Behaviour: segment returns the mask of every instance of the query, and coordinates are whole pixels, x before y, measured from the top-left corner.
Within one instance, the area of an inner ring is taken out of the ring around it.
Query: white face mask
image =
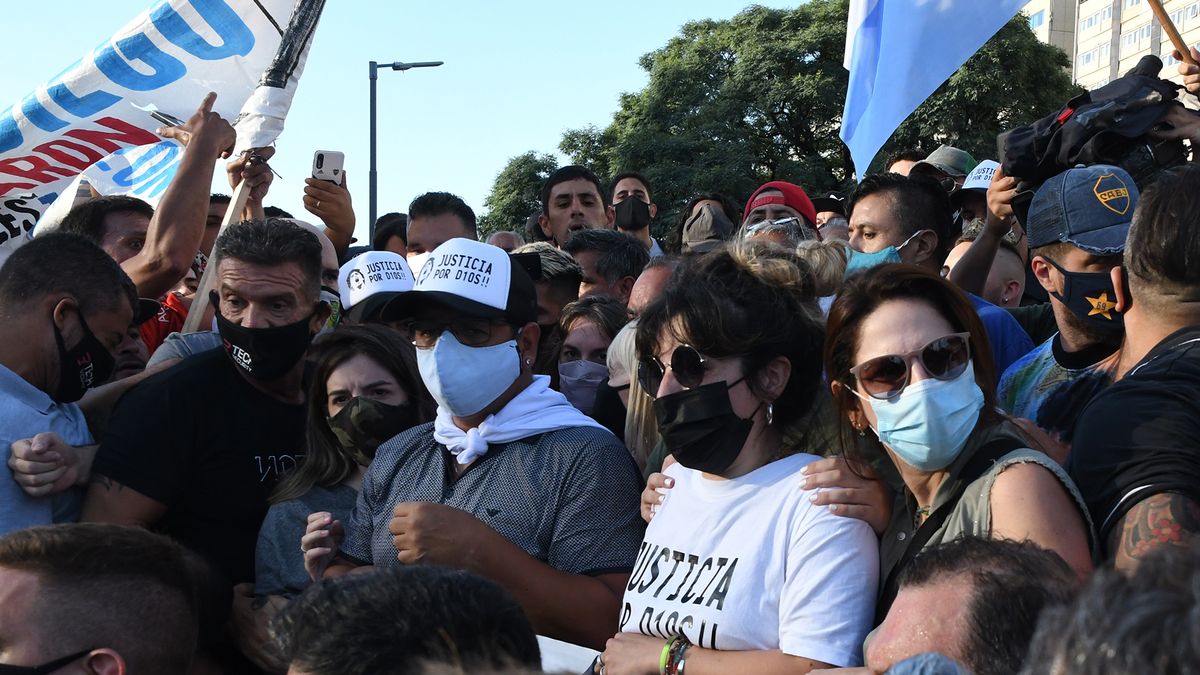
[[[482,347],[471,347],[461,344],[448,329],[439,338],[432,348],[420,348],[416,350],[418,368],[423,381],[436,403],[456,417],[467,417],[480,412],[502,395],[520,375],[520,356],[515,339],[497,345]]]

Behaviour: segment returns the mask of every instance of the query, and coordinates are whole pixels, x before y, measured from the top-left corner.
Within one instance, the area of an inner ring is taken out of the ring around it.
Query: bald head
[[[324,229],[313,224],[296,219],[286,219],[307,229],[315,234],[321,246],[321,286],[337,289],[338,285],[339,266],[336,250],[332,242],[324,232]]]

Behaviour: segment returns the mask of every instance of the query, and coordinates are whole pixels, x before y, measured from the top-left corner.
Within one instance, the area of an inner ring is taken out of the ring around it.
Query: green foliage
[[[654,226],[657,237],[675,229],[681,208],[697,193],[719,192],[742,202],[760,183],[777,178],[798,183],[813,195],[852,187],[854,166],[838,135],[848,76],[842,65],[848,0],[810,0],[791,11],[752,6],[727,21],[702,20],[688,23],[665,46],[642,57],[639,65],[649,73],[649,82],[640,92],[623,94],[611,125],[566,131],[559,149],[574,161],[588,166],[603,178],[628,170],[642,171],[652,182],[659,215]],[[882,153],[913,145],[931,149],[941,142],[960,144],[979,158],[994,157],[996,134],[1054,111],[1076,92],[1065,70],[1067,57],[1054,47],[1038,42],[1022,16],[1018,16],[936,92],[898,131]]]
[[[479,219],[478,238],[483,241],[494,231],[511,230],[523,233],[526,221],[530,215],[540,211],[540,189],[544,180],[558,168],[556,158],[549,154],[538,154],[533,150],[510,159],[498,175],[485,202],[488,212]]]

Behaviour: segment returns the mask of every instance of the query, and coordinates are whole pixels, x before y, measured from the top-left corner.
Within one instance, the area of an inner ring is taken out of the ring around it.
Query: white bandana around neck
[[[466,465],[487,453],[491,442],[501,444],[556,430],[575,427],[605,428],[570,404],[563,394],[550,388],[550,377],[543,375],[535,375],[531,384],[498,412],[485,418],[479,426],[465,431],[455,425],[449,412],[439,405],[434,425],[434,439],[448,448],[460,465]]]

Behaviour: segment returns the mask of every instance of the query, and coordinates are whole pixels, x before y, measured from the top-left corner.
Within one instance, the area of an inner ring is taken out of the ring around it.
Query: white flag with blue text
[[[870,162],[902,122],[909,115],[1019,11],[1028,0],[850,0],[844,65],[849,71],[849,80],[840,136],[850,150],[859,179],[867,170]]]
[[[185,119],[210,90],[219,94],[214,110],[231,121],[238,120],[238,149],[270,144],[281,130],[325,0],[158,0],[118,32],[9,108],[0,108],[0,262],[27,239],[48,208],[64,192],[66,208],[71,205],[81,172],[100,194],[131,194],[154,203],[172,177],[181,151],[177,143],[164,141],[153,132],[160,125],[146,110],[149,105]],[[51,66],[45,56],[30,67]]]

